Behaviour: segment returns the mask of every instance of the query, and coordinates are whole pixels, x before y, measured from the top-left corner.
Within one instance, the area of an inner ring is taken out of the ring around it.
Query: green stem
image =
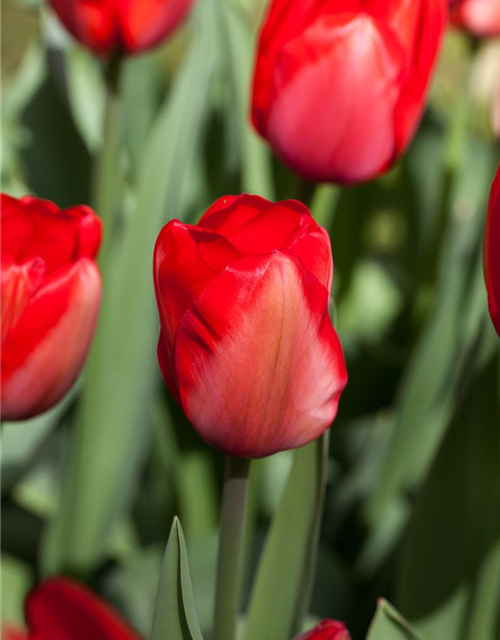
[[[121,103],[119,89],[122,60],[119,56],[109,59],[106,71],[106,99],[103,132],[103,142],[100,155],[97,162],[93,190],[93,201],[96,212],[102,220],[103,226],[103,237],[99,259],[100,265],[107,265],[108,260],[109,248],[112,244],[118,196],[118,190],[121,179],[119,168],[119,162],[121,127]]]
[[[435,281],[443,245],[453,204],[453,192],[462,167],[467,145],[469,124],[470,102],[470,84],[473,61],[474,48],[471,40],[467,64],[461,82],[460,92],[456,99],[455,105],[447,128],[444,153],[444,166],[440,199],[437,214],[437,225],[435,234],[429,249],[425,267],[422,271],[422,284],[430,284]]]
[[[310,208],[318,183],[309,180],[304,178],[298,178],[296,185],[296,192],[295,199],[301,202]]]
[[[248,481],[250,465],[250,460],[230,457],[226,458],[226,471],[223,496],[220,531],[217,584],[215,605],[214,640],[234,640],[235,636],[238,610],[240,598],[243,559],[245,522],[248,488]]]

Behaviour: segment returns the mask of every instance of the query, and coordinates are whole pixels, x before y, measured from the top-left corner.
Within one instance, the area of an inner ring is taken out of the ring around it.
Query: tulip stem
[[[221,515],[217,581],[215,605],[214,640],[234,640],[240,599],[243,557],[246,509],[248,493],[250,463],[248,459],[235,458],[228,456],[226,460],[226,468]]]
[[[119,161],[121,128],[121,103],[119,89],[122,61],[121,57],[115,56],[108,61],[105,74],[106,84],[106,99],[103,128],[103,141],[100,154],[96,164],[96,171],[94,179],[94,186],[93,201],[96,212],[102,220],[103,226],[103,238],[100,253],[100,265],[107,265],[108,254],[114,230],[114,217],[117,205],[117,194],[120,181]]]

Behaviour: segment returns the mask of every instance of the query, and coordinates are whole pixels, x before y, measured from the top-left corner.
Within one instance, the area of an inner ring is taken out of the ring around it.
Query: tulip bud
[[[25,604],[26,620],[28,628],[27,634],[13,628],[4,630],[4,640],[141,640],[138,636],[120,616],[106,603],[86,588],[71,580],[64,578],[53,577],[46,580],[29,594]]]
[[[474,36],[480,38],[495,37],[500,35],[500,0],[450,0],[451,21],[457,26],[467,31]]]
[[[129,54],[139,53],[156,45],[169,35],[186,15],[194,0],[92,0],[50,0],[50,4],[68,30],[76,39],[95,53],[106,55],[115,52]]]
[[[354,183],[368,180],[386,171],[406,148],[414,134],[423,111],[427,90],[447,21],[447,0],[273,0],[260,36],[254,80],[252,117],[255,127],[270,143],[281,158],[300,174],[312,180]]]
[[[347,629],[343,623],[332,620],[323,620],[319,625],[312,630],[297,637],[295,640],[351,640],[351,637]]]
[[[497,332],[500,337],[500,166],[493,183],[489,202],[484,245],[484,267],[485,279],[488,296],[488,302],[490,315]]]
[[[329,238],[325,230],[318,226],[305,206],[297,201],[286,201],[275,204],[256,196],[243,195],[222,197],[207,211],[196,227],[172,221],[164,227],[157,241],[154,258],[154,279],[161,326],[158,355],[165,381],[199,434],[206,442],[232,456],[256,458],[304,445],[321,435],[335,418],[340,395],[348,380],[341,345],[329,318],[328,307],[333,268]]]
[[[75,207],[61,212],[53,203],[29,197],[18,200],[2,194],[1,199],[2,236],[1,241],[1,299],[2,339],[1,368],[1,404],[2,420],[21,420],[43,412],[60,400],[74,382],[82,366],[92,339],[98,315],[101,291],[100,274],[94,261],[101,239],[101,222],[88,207]]]

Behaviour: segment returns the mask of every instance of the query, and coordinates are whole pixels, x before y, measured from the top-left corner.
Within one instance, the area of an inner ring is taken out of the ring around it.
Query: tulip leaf
[[[44,554],[44,569],[51,572],[70,567],[82,572],[90,571],[107,551],[111,532],[133,495],[132,490],[151,429],[151,417],[149,411],[156,388],[156,358],[157,322],[151,264],[155,240],[167,217],[182,217],[185,213],[193,167],[202,139],[203,124],[209,115],[210,82],[214,69],[213,41],[215,32],[212,3],[200,2],[194,13],[192,44],[178,73],[167,101],[160,111],[146,146],[140,173],[134,210],[123,231],[123,241],[105,280],[99,323],[87,366],[85,384],[81,401],[81,416],[72,443],[64,486],[60,513],[50,527]]]
[[[442,253],[435,309],[418,342],[406,371],[396,400],[397,418],[392,437],[367,509],[370,521],[382,526],[392,502],[398,501],[405,490],[410,490],[425,478],[450,423],[457,400],[459,388],[470,365],[470,354],[474,355],[474,344],[484,325],[486,303],[480,262],[477,257],[481,243],[484,220],[485,196],[489,190],[489,183],[494,173],[491,154],[478,152],[467,166],[468,175],[461,174],[453,201],[456,207],[467,207],[468,215],[459,215],[459,211],[449,219],[446,242]]]
[[[220,15],[221,48],[219,54],[222,58],[222,64],[227,64],[232,86],[234,100],[230,102],[230,111],[227,115],[227,120],[236,118],[235,131],[241,157],[242,183],[243,191],[257,194],[269,199],[274,199],[274,190],[271,177],[271,158],[269,148],[260,138],[248,121],[249,117],[248,113],[253,69],[253,49],[256,36],[255,29],[259,23],[256,19],[253,23],[245,19],[245,14],[241,9],[241,3],[232,0],[215,3]]]
[[[254,585],[248,617],[246,640],[288,640],[300,630],[304,609],[308,604],[311,579],[316,563],[316,549],[323,505],[326,467],[327,433],[321,438],[297,451],[282,501],[274,518],[263,553]]]
[[[402,546],[396,585],[397,603],[411,622],[417,625],[429,640],[497,640],[500,590],[500,419],[497,402],[497,363],[495,357],[480,373],[458,407],[453,421],[426,482],[419,496]]]
[[[403,617],[384,599],[380,599],[375,616],[370,627],[368,635],[366,640],[423,640],[423,637],[417,633]]]
[[[158,589],[152,629],[152,640],[203,640],[195,605],[189,569],[186,545],[181,525],[178,519],[174,518],[165,553]]]

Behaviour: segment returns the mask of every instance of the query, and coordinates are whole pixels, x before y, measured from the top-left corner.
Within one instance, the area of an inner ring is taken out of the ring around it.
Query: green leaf
[[[484,220],[485,196],[489,190],[489,183],[494,172],[490,153],[473,149],[475,162],[467,165],[467,172],[460,176],[459,187],[454,201],[456,209],[450,219],[446,244],[443,248],[435,309],[415,349],[402,381],[396,401],[397,415],[396,425],[371,498],[367,506],[368,520],[382,527],[392,501],[399,500],[404,491],[411,490],[425,477],[444,437],[456,405],[464,375],[471,366],[470,358],[475,356],[474,345],[483,330],[486,306],[483,279],[478,255],[481,244]]]
[[[468,393],[463,398],[426,483],[420,494],[402,547],[396,582],[397,603],[411,621],[419,627],[429,640],[497,640],[497,626],[500,612],[500,419],[497,402],[497,363],[495,358],[476,378]]]
[[[380,599],[378,605],[376,613],[368,633],[367,640],[423,640],[422,636],[418,634],[400,614],[384,599]]]
[[[73,394],[69,393],[65,399],[50,410],[34,418],[19,422],[7,422],[2,425],[2,454],[1,477],[1,488],[2,494],[7,493],[18,479],[29,466],[36,452],[56,426],[72,399]]]
[[[260,22],[248,20],[240,3],[233,0],[219,0],[216,4],[220,17],[219,24],[222,62],[228,65],[233,100],[229,102],[230,110],[226,115],[227,120],[236,117],[235,127],[238,141],[242,174],[242,186],[244,191],[257,194],[268,199],[274,199],[274,188],[272,182],[271,160],[269,148],[252,127],[249,120],[249,109],[254,59],[253,50],[257,31],[253,29],[252,24],[256,27]]]
[[[152,631],[152,640],[203,640],[196,610],[189,569],[187,551],[182,528],[178,519],[174,518],[164,558],[157,595]]]
[[[151,420],[149,412],[159,375],[156,361],[157,319],[151,266],[154,244],[161,228],[168,218],[185,216],[193,165],[201,146],[203,125],[210,112],[207,104],[214,65],[213,44],[215,30],[212,2],[200,2],[195,13],[191,48],[177,75],[172,91],[153,128],[142,164],[135,210],[124,231],[123,244],[105,285],[99,324],[88,363],[86,382],[81,401],[82,413],[68,462],[68,473],[64,484],[61,513],[51,526],[45,550],[44,570],[53,571],[68,567],[87,572],[106,554],[111,529],[132,497],[140,462],[150,434]]]
[[[323,505],[326,467],[327,434],[321,438],[297,451],[287,486],[279,509],[274,518],[263,553],[254,585],[248,617],[246,640],[288,640],[299,632],[303,615],[308,604],[312,573],[315,569],[317,544]]]

